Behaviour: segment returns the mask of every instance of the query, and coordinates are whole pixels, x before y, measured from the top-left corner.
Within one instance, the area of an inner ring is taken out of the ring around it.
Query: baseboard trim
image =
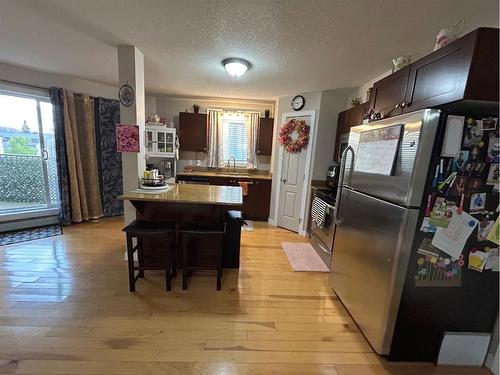
[[[275,219],[273,219],[269,218],[268,220],[268,224],[273,226],[277,226],[277,223]]]

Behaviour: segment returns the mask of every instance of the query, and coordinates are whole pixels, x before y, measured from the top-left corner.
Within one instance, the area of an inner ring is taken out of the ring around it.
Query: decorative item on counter
[[[412,60],[413,57],[417,56],[417,54],[414,54],[410,55],[405,55],[394,58],[392,60],[393,67],[392,70],[393,73],[404,68],[405,67],[411,64]]]
[[[199,112],[200,106],[196,104],[193,105],[193,110],[195,114],[198,114]]]
[[[429,223],[437,227],[442,227],[446,228],[451,220],[453,215],[453,209],[451,208],[456,208],[456,203],[451,201],[447,201],[444,197],[437,197],[434,203],[433,209],[430,214],[430,218]]]
[[[279,142],[284,148],[287,152],[296,153],[300,152],[303,148],[307,146],[309,139],[310,126],[303,120],[297,119],[292,119],[281,126],[279,133]],[[295,141],[292,136],[294,133],[298,133]]]
[[[372,87],[368,88],[368,89],[366,93],[366,102],[370,102],[371,95],[373,91],[373,87]]]
[[[157,114],[152,114],[154,115],[148,115],[146,118],[146,123],[166,125],[167,121],[166,117],[161,117],[161,116]]]
[[[475,271],[482,272],[484,268],[486,261],[488,257],[488,253],[481,251],[480,251],[476,248],[472,248],[470,251],[468,261],[468,268]]]
[[[267,107],[264,112],[264,117],[266,118],[270,118],[270,111]]]
[[[117,152],[140,152],[139,129],[139,125],[125,125],[121,124],[116,126],[116,136]]]
[[[357,97],[354,97],[351,101],[351,106],[356,107],[360,105],[361,101],[361,99]]]
[[[461,268],[464,264],[463,257],[455,260],[447,256],[443,256],[439,249],[433,246],[429,238],[424,238],[416,253],[419,255],[416,262],[415,287],[457,287],[461,286]]]
[[[435,41],[434,51],[438,50],[438,49],[443,47],[455,40],[460,36],[463,31],[465,24],[465,19],[461,19],[453,25],[447,27],[440,30],[436,37],[436,43]]]

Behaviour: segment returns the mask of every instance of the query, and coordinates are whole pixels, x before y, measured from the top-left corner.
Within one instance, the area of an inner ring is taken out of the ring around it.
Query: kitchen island
[[[221,186],[186,184],[173,184],[165,191],[156,193],[135,191],[127,192],[117,198],[121,200],[128,201],[136,208],[136,215],[137,219],[149,221],[175,221],[180,224],[189,222],[213,223],[223,220],[224,213],[228,210],[243,205],[242,187],[236,186]],[[145,265],[158,265],[162,257],[160,249],[165,245],[160,241],[152,239],[144,239],[144,247]],[[180,245],[177,245],[177,260],[180,261]]]

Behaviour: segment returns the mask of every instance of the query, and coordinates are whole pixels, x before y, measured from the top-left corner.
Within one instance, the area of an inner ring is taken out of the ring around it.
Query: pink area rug
[[[310,243],[288,242],[282,242],[281,245],[285,253],[292,268],[296,272],[329,272],[329,269],[316,252]]]

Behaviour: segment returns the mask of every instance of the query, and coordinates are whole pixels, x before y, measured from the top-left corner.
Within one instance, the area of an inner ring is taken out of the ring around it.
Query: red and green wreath
[[[309,142],[309,138],[310,126],[306,124],[305,120],[296,119],[292,119],[281,126],[279,133],[279,141],[286,151],[293,153],[297,153],[301,151]],[[297,138],[294,140],[291,135],[295,132],[297,132]]]

